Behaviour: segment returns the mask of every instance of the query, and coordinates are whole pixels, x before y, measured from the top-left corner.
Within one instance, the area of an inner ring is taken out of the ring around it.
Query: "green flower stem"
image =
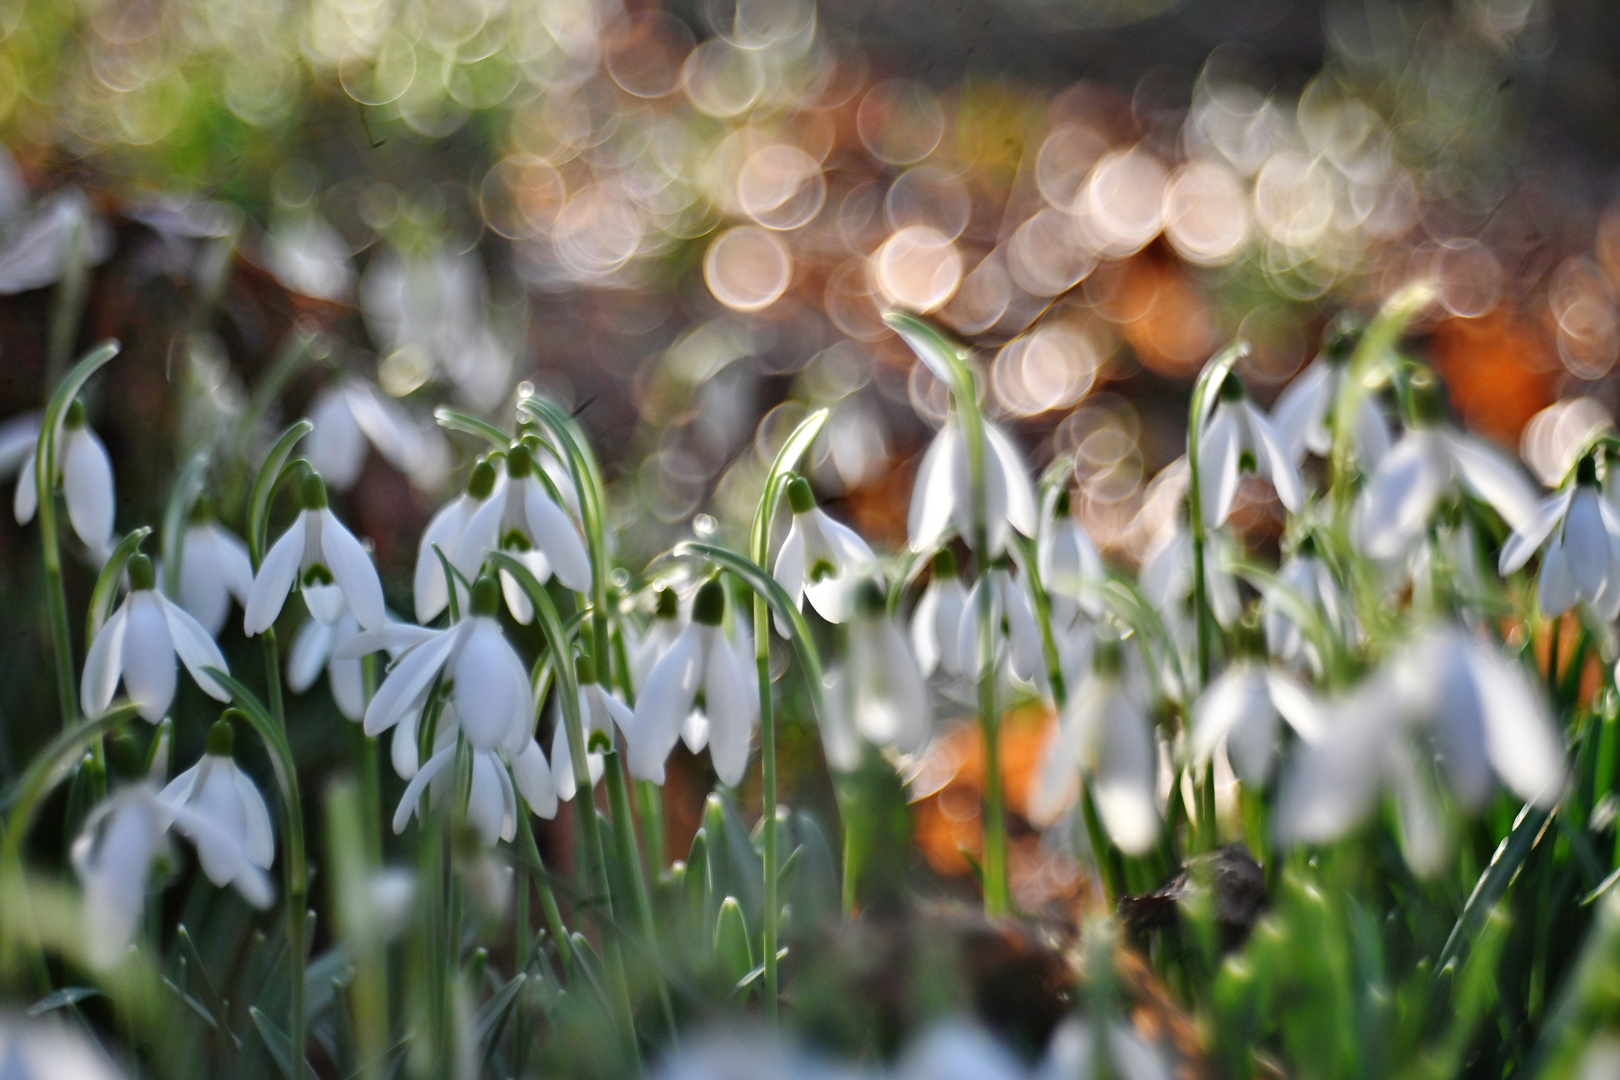
[[[264,662],[269,711],[279,725],[285,725],[284,707],[280,675],[279,649],[274,627],[265,630],[261,637],[261,645]]]
[[[636,823],[629,796],[629,780],[623,754],[616,749],[606,754],[604,774],[607,785],[619,860],[630,877],[639,928],[643,936],[648,961],[654,968],[654,977],[666,1026],[671,1039],[677,1038],[677,1029],[673,1005],[663,973],[653,911],[644,876],[637,842]]]
[[[271,715],[244,685],[219,669],[207,668],[206,672],[231,694],[239,709],[253,727],[271,758],[281,795],[284,841],[283,863],[287,914],[287,931],[290,962],[288,1033],[297,1075],[292,1080],[303,1080],[308,1067],[305,1058],[305,975],[307,963],[307,865],[305,855],[302,806],[296,766],[281,718]],[[272,667],[270,685],[279,688],[279,680]]]
[[[521,857],[526,860],[538,890],[549,933],[557,947],[565,976],[573,980],[575,961],[571,939],[551,885],[549,873],[538,850],[529,818],[531,812],[525,803],[521,803],[519,817],[519,838]]]
[[[60,249],[62,272],[54,295],[50,317],[46,372],[47,382],[53,382],[64,368],[79,331],[87,297],[88,275],[84,246],[86,219],[81,213],[62,238]]]

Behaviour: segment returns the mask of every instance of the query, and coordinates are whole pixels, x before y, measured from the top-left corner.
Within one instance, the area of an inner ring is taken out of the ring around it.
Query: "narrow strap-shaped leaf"
[[[286,1080],[293,1080],[294,1076],[292,1047],[288,1036],[270,1017],[256,1006],[251,1006],[249,1011],[251,1018],[272,1058]]]
[[[163,593],[173,599],[178,599],[182,553],[187,518],[201,491],[209,456],[207,450],[201,450],[191,456],[174,482],[164,512],[160,537]]]
[[[434,410],[434,418],[438,424],[446,429],[476,436],[484,439],[499,449],[504,450],[511,444],[511,437],[490,423],[462,411],[442,406]]]
[[[1546,832],[1551,820],[1551,811],[1527,804],[1520,812],[1509,835],[1502,840],[1470,894],[1441,952],[1434,969],[1437,978],[1446,973],[1465,950],[1481,924],[1504,895],[1531,852]]]
[[[86,644],[95,637],[111,614],[117,597],[118,586],[128,560],[152,531],[150,527],[141,526],[124,537],[114,549],[100,572],[93,588],[86,621]]]
[[[250,494],[247,522],[248,542],[254,570],[257,571],[265,553],[270,503],[286,462],[295,444],[313,429],[312,421],[301,419],[288,427],[272,446],[255,478]]]

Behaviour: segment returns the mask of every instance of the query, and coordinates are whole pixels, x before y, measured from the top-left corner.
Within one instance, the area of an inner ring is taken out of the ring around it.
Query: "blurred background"
[[[876,544],[901,545],[915,459],[945,412],[946,393],[880,322],[887,306],[927,312],[983,351],[989,406],[1036,467],[1072,453],[1077,514],[1113,559],[1137,560],[1166,520],[1150,483],[1183,449],[1189,379],[1213,350],[1239,334],[1253,345],[1240,373],[1263,404],[1318,352],[1326,323],[1342,307],[1367,314],[1400,285],[1425,276],[1439,289],[1416,346],[1444,372],[1458,416],[1556,482],[1569,447],[1613,416],[1620,340],[1619,19],[1601,0],[1457,0],[1447,3],[1275,0],[703,0],[665,5],[578,0],[7,0],[0,16],[0,420],[39,408],[65,356],[106,335],[122,339],[126,355],[98,378],[89,412],[119,471],[119,529],[158,521],[175,467],[201,446],[253,448],[340,389],[374,449],[361,445],[343,513],[370,540],[401,612],[421,524],[461,481],[471,448],[432,427],[431,408],[445,401],[509,424],[516,395],[539,390],[572,407],[604,460],[623,564],[636,568],[691,531],[740,537],[777,444],[809,408],[833,407],[811,471],[818,493]],[[6,620],[0,671],[41,672],[47,663],[32,536],[0,520],[0,608],[41,613],[39,627]],[[920,826],[941,873],[965,873],[956,825],[976,828],[977,792],[955,800],[941,777],[971,777],[971,749],[946,742]],[[48,679],[0,679],[0,773],[9,774],[55,726]],[[82,304],[77,342],[52,344],[52,313]],[[1271,517],[1262,503],[1243,521],[1261,535]],[[308,333],[312,366],[285,362]]]

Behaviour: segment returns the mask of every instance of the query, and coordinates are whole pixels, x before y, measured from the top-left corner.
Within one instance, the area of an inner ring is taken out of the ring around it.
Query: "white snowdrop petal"
[[[1096,762],[1093,790],[1105,829],[1124,854],[1139,855],[1149,850],[1158,836],[1159,818],[1156,800],[1158,758],[1149,721],[1137,707],[1116,693],[1114,705],[1102,718],[1095,744]]]
[[[451,630],[439,632],[436,638],[419,646],[402,656],[383,682],[367,708],[364,719],[364,733],[372,737],[398,722],[406,711],[418,705],[461,637],[464,628],[459,626]]]
[[[468,819],[486,847],[493,847],[501,838],[505,816],[505,804],[502,785],[497,774],[504,771],[491,753],[475,752],[472,759],[472,775],[467,808]]]
[[[123,682],[126,690],[144,718],[155,723],[165,716],[176,692],[177,667],[174,643],[155,591],[136,592],[128,600],[122,655]]]
[[[244,811],[244,840],[243,849],[249,861],[263,869],[270,869],[274,859],[274,840],[270,816],[263,797],[251,780],[238,768],[233,765],[230,771],[236,792]]]
[[[1206,761],[1232,729],[1256,708],[1269,708],[1269,702],[1264,699],[1265,689],[1263,681],[1256,685],[1256,671],[1249,664],[1234,664],[1210,683],[1193,707],[1190,749],[1193,759]]]
[[[1433,877],[1443,868],[1449,849],[1449,839],[1436,794],[1422,767],[1404,747],[1394,746],[1387,753],[1388,763],[1386,767],[1396,799],[1402,844],[1407,863],[1418,877]]]
[[[700,711],[693,709],[687,715],[681,726],[680,740],[693,755],[699,754],[707,747],[710,735],[710,727],[707,717]]]
[[[81,706],[87,717],[97,717],[107,710],[122,673],[123,639],[129,605],[127,598],[101,628],[93,640],[86,657],[81,684]]]
[[[1320,739],[1328,724],[1326,713],[1304,684],[1292,676],[1272,669],[1265,675],[1271,701],[1281,716],[1303,741],[1312,742]]]
[[[545,556],[555,574],[564,585],[575,592],[589,593],[592,587],[592,572],[588,553],[579,532],[568,515],[549,498],[537,481],[531,479],[523,484],[524,511],[536,546]]]
[[[216,637],[223,626],[229,611],[230,596],[220,564],[220,557],[212,531],[203,526],[191,526],[185,531],[181,548],[177,599],[183,608],[192,614],[212,637]]]
[[[512,762],[513,777],[519,791],[533,813],[547,820],[555,817],[559,804],[557,792],[553,782],[552,771],[538,742],[531,740],[528,745]]]
[[[1028,468],[1022,456],[1004,432],[994,424],[986,423],[984,429],[987,451],[987,463],[993,461],[999,470],[1006,493],[1005,503],[1007,522],[1023,536],[1035,537],[1038,524],[1037,506]]]
[[[939,546],[953,518],[955,495],[953,480],[955,459],[960,452],[960,435],[955,421],[948,421],[935,437],[918,468],[908,515],[908,534],[912,550],[918,552],[931,551]]]
[[[566,720],[560,704],[560,696],[554,699],[553,716],[553,735],[550,759],[554,789],[559,799],[566,802],[573,799],[577,791],[578,782],[575,773]],[[637,776],[641,779],[655,779],[655,782],[662,783],[663,777],[662,769],[663,763],[660,758],[657,778]]]
[[[1537,588],[1537,601],[1542,614],[1549,618],[1555,618],[1572,608],[1579,598],[1576,584],[1568,566],[1561,539],[1555,537],[1544,550]]]
[[[704,678],[705,712],[710,724],[709,752],[717,774],[723,783],[734,787],[741,783],[747,767],[752,734],[752,707],[745,678],[735,655],[722,641],[720,633],[716,628],[706,651]]]
[[[1081,730],[1071,719],[1072,710],[1060,716],[1043,751],[1039,768],[1030,791],[1028,811],[1031,822],[1042,828],[1054,824],[1077,796],[1080,764],[1079,753]],[[1082,680],[1072,691],[1078,696],[1090,693],[1093,689]]]
[[[1583,598],[1593,600],[1609,580],[1610,544],[1599,507],[1600,497],[1593,488],[1577,487],[1564,522],[1562,536],[1565,556],[1571,576]]]
[[[449,588],[444,567],[435,551],[435,545],[448,562],[456,553],[456,548],[470,518],[478,505],[468,496],[462,494],[440,509],[427,524],[420,541],[413,582],[413,595],[417,621],[425,625],[444,610],[448,604]]]
[[[251,637],[262,633],[275,622],[297,578],[304,551],[308,514],[300,513],[289,528],[270,548],[263,560],[249,592],[244,614],[244,633]]]
[[[375,652],[386,651],[391,653],[408,651],[438,638],[451,631],[391,622],[372,630],[365,630],[334,642],[333,656],[342,660],[356,660]],[[347,621],[354,622],[351,615]]]
[[[1277,434],[1264,414],[1245,401],[1242,405],[1249,433],[1261,471],[1272,483],[1280,502],[1291,512],[1297,512],[1304,503],[1301,480],[1293,459],[1286,451]]]
[[[238,602],[245,605],[253,582],[253,575],[250,553],[245,543],[235,535],[216,525],[206,527],[213,540],[218,569],[229,592]]]
[[[792,523],[779,551],[773,571],[773,577],[786,593],[793,606],[802,610],[806,577],[804,532],[799,520],[799,515],[794,515]],[[778,633],[785,637],[789,635],[789,627],[779,615],[775,615],[774,622]]]
[[[305,454],[331,490],[345,492],[352,488],[362,472],[366,454],[366,438],[355,420],[343,387],[335,386],[323,390],[314,402],[309,418],[314,426],[305,443]]]
[[[394,727],[390,748],[390,762],[400,779],[409,781],[416,775],[419,769],[418,727],[419,717],[417,713],[411,712]]]
[[[1495,508],[1509,527],[1516,530],[1533,519],[1538,501],[1535,490],[1511,459],[1476,437],[1448,432],[1442,436],[1462,481],[1478,496]]]
[[[992,557],[1000,554],[1005,548],[1009,531],[1009,500],[1012,496],[1008,487],[1018,478],[1009,478],[995,454],[986,452],[984,456],[984,506],[987,544]],[[951,463],[952,504],[953,516],[958,532],[971,546],[977,542],[974,537],[973,504],[970,465],[964,435],[959,440]]]
[[[850,528],[817,510],[823,534],[834,552],[836,571],[834,576],[804,587],[805,596],[825,620],[837,624],[847,622],[854,615],[856,594],[863,579],[874,578],[882,585],[882,576],[877,571],[877,560],[868,544]]]
[[[1564,749],[1549,715],[1546,696],[1540,686],[1520,666],[1476,643],[1467,659],[1477,684],[1485,733],[1485,750],[1498,775],[1517,796],[1545,807],[1553,805],[1561,795],[1565,774]]]
[[[31,470],[24,465],[36,451],[41,423],[40,415],[36,412],[14,416],[0,423],[0,479],[20,472],[20,479],[29,477]]]
[[[411,816],[418,808],[422,796],[429,783],[446,767],[454,761],[456,749],[453,744],[434,754],[417,772],[408,784],[396,809],[392,822],[392,828],[396,835],[402,833]]]
[[[31,451],[25,458],[19,472],[13,502],[14,518],[21,526],[31,522],[37,510],[38,501],[36,453]]]
[[[941,634],[936,623],[942,598],[938,583],[930,583],[920,595],[912,613],[910,628],[912,645],[919,668],[925,676],[932,675],[939,663],[941,654],[940,645]]]
[[[202,690],[210,696],[222,702],[231,702],[231,694],[204,669],[212,668],[228,674],[227,664],[218,646],[196,619],[178,605],[154,591],[152,595],[160,608],[172,640],[173,649]]]
[[[1365,396],[1357,411],[1354,427],[1354,446],[1363,469],[1376,469],[1390,449],[1392,443],[1389,425],[1379,407],[1371,396]],[[1325,427],[1321,429],[1322,443],[1328,444],[1327,433]],[[1330,446],[1322,445],[1322,453],[1326,453]]]
[[[1402,553],[1426,526],[1435,504],[1449,481],[1449,467],[1441,449],[1431,433],[1422,430],[1408,433],[1382,461],[1358,500],[1356,522],[1358,540],[1366,554],[1376,559],[1388,559]]]
[[[63,493],[69,519],[74,531],[87,546],[103,557],[109,550],[115,515],[114,481],[111,464],[104,446],[87,427],[67,431],[62,444],[61,457]]]
[[[1328,362],[1318,359],[1310,364],[1283,389],[1273,407],[1271,420],[1283,448],[1294,462],[1302,461],[1310,448],[1308,439],[1324,424],[1332,386],[1332,369]]]
[[[703,653],[696,626],[689,626],[653,668],[638,696],[631,733],[627,741],[627,764],[633,777],[661,784],[664,779],[664,763],[680,735],[681,725],[692,707],[702,674]]]
[[[328,665],[328,680],[333,699],[341,714],[350,721],[359,722],[363,717],[366,703],[364,696],[364,677],[361,661],[333,658]]]
[[[515,485],[509,483],[500,487],[473,512],[462,532],[454,552],[447,551],[455,568],[469,581],[476,580],[489,551],[495,548],[498,542],[502,518],[508,499],[522,497]]]
[[[1533,517],[1520,529],[1515,530],[1504,544],[1499,558],[1498,571],[1504,576],[1518,570],[1543,543],[1564,516],[1574,494],[1572,490],[1553,494],[1540,502]]]
[[[528,700],[528,681],[520,663],[494,619],[476,616],[471,619],[473,625],[453,666],[453,694],[457,712],[470,743],[481,752],[493,751],[506,736],[516,717],[526,717],[532,710],[532,700]]]
[[[1239,485],[1242,442],[1238,418],[1229,406],[1222,402],[1216,408],[1203,434],[1199,448],[1199,465],[1201,508],[1206,528],[1215,528],[1224,523],[1229,514]]]
[[[387,618],[380,581],[370,557],[357,539],[327,508],[320,512],[322,554],[349,609],[363,629],[371,630],[385,625]]]

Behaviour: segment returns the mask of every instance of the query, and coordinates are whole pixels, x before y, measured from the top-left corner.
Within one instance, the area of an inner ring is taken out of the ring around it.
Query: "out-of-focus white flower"
[[[488,459],[477,462],[472,470],[464,493],[453,499],[437,512],[427,525],[420,540],[413,587],[417,621],[426,626],[448,605],[449,591],[445,570],[435,549],[448,561],[456,555],[462,538],[470,521],[505,481]]]
[[[1539,546],[1543,552],[1537,592],[1538,605],[1546,617],[1558,617],[1583,600],[1608,622],[1620,615],[1620,514],[1600,493],[1593,459],[1589,455],[1580,460],[1574,485],[1541,501],[1533,518],[1518,528],[1503,546],[1498,569],[1504,576],[1518,570]]]
[[[1032,1080],[1091,1080],[1096,1075],[1099,1058],[1097,1040],[1099,1026],[1103,1029],[1108,1075],[1122,1080],[1172,1080],[1177,1074],[1164,1051],[1147,1042],[1128,1024],[1115,1020],[1100,1023],[1095,1019],[1069,1016],[1053,1033],[1046,1055]]]
[[[1049,499],[1042,517],[1036,548],[1036,564],[1042,584],[1051,597],[1054,622],[1071,623],[1077,616],[1076,608],[1093,618],[1101,615],[1103,608],[1102,587],[1106,580],[1106,572],[1101,558],[1093,542],[1071,512],[1071,496],[1067,487],[1056,490]]]
[[[0,478],[8,477],[18,472],[25,461],[30,460],[37,449],[41,420],[38,412],[30,412],[11,417],[0,423]],[[31,469],[24,475],[32,479]]]
[[[1366,816],[1385,784],[1393,790],[1399,807],[1408,861],[1419,874],[1437,872],[1447,851],[1444,819],[1436,800],[1431,776],[1436,749],[1451,790],[1465,809],[1478,809],[1500,780],[1520,797],[1545,807],[1559,799],[1565,773],[1562,745],[1551,721],[1545,694],[1523,668],[1475,636],[1455,626],[1429,628],[1330,712],[1332,720],[1320,738],[1303,745],[1284,778],[1275,819],[1280,840],[1327,841],[1341,836]]]
[[[217,637],[225,623],[232,597],[244,608],[254,579],[249,552],[245,544],[211,517],[205,500],[199,500],[182,540],[179,563],[178,601],[213,637]]]
[[[1327,425],[1329,414],[1345,385],[1351,343],[1334,341],[1328,344],[1320,355],[1288,384],[1277,398],[1271,413],[1272,424],[1291,460],[1299,464],[1309,453],[1325,457],[1331,452],[1332,437]],[[1375,469],[1390,448],[1391,438],[1389,427],[1373,395],[1364,394],[1357,409],[1353,437],[1357,460],[1365,470]]]
[[[204,669],[211,667],[227,672],[226,661],[208,632],[186,611],[156,590],[155,573],[150,559],[138,553],[128,560],[130,593],[94,637],[87,654],[81,684],[81,706],[89,717],[105,712],[121,679],[142,717],[155,724],[167,713],[176,689],[178,656],[203,692],[224,703],[231,697]]]
[[[59,281],[72,261],[86,267],[100,264],[111,253],[112,233],[106,223],[93,212],[88,198],[81,189],[69,185],[40,200],[29,216],[7,229],[8,244],[0,251],[0,295],[12,295],[45,287]]]
[[[1194,548],[1191,534],[1184,528],[1178,528],[1149,555],[1141,575],[1141,586],[1157,611],[1172,618],[1182,612],[1193,596],[1195,580]],[[1211,610],[1218,624],[1229,629],[1241,614],[1241,602],[1235,580],[1222,558],[1226,542],[1222,533],[1211,533],[1205,552],[1206,591]]]
[[[124,1080],[124,1074],[87,1035],[48,1018],[18,1018],[0,1015],[0,1074],[7,1080]]]
[[[586,742],[586,758],[590,784],[593,788],[600,780],[604,766],[603,753],[590,745],[594,733],[602,733],[611,744],[617,730],[629,737],[629,731],[634,722],[634,714],[628,706],[598,682],[593,664],[586,656],[576,659],[579,713]],[[578,786],[559,688],[553,707],[554,732],[551,753],[551,775],[558,798],[565,801],[573,799]]]
[[[114,480],[109,457],[102,443],[86,425],[83,405],[75,399],[67,409],[57,446],[58,475],[53,481],[61,487],[69,521],[75,533],[100,562],[111,552],[115,510]],[[28,524],[37,512],[38,502],[36,452],[29,452],[21,464],[14,500],[14,516],[19,524]]]
[[[1021,578],[1016,580],[1008,566],[996,566],[978,580],[966,597],[958,627],[957,653],[962,663],[969,669],[979,663],[981,645],[979,609],[981,590],[989,589],[991,599],[991,628],[999,652],[993,662],[1000,663],[999,647],[1004,639],[1008,668],[1015,677],[1026,682],[1035,682],[1043,674],[1044,658],[1042,638],[1030,598]]]
[[[1464,489],[1490,504],[1515,531],[1534,522],[1537,498],[1528,481],[1507,457],[1475,437],[1427,421],[1411,428],[1382,460],[1358,498],[1351,523],[1361,551],[1373,559],[1388,560],[1404,554],[1423,535],[1439,501]],[[1433,404],[1426,406],[1432,414],[1439,407]]]
[[[174,828],[194,843],[205,875],[218,887],[235,885],[246,898],[262,907],[269,905],[268,883],[263,874],[274,861],[274,841],[270,817],[263,798],[251,780],[237,766],[233,758],[233,732],[230,720],[221,718],[209,731],[206,752],[199,762],[172,780],[156,797],[170,812],[187,811],[174,817]],[[209,829],[198,830],[193,827],[198,819],[208,822]]]
[[[466,809],[467,818],[485,846],[493,846],[500,840],[510,841],[516,835],[517,805],[512,779],[497,749],[483,749],[473,746],[471,750],[471,778]],[[460,732],[465,730],[452,704],[447,704],[441,714],[435,736],[434,752],[411,779],[397,807],[392,823],[395,834],[401,833],[413,814],[419,814],[422,795],[429,791],[432,804],[436,805],[450,793],[454,783],[454,772],[444,776],[445,769],[455,763]]]
[[[822,617],[832,623],[848,622],[854,611],[855,595],[863,577],[876,573],[877,560],[869,545],[850,528],[832,519],[816,505],[808,480],[796,476],[788,485],[787,495],[793,516],[792,524],[779,552],[773,575],[798,607],[806,598]],[[778,618],[778,631],[785,634],[787,629]]]
[[[936,1023],[912,1042],[902,1055],[893,1073],[895,1080],[1026,1080],[1029,1073],[1009,1048],[976,1023],[963,1017]]]
[[[452,560],[456,568],[469,579],[476,576],[490,550],[509,551],[523,562],[542,583],[554,572],[565,587],[586,594],[592,588],[593,574],[585,544],[573,521],[556,503],[536,475],[532,453],[526,445],[517,442],[507,454],[507,483],[495,492],[474,512],[466,525]],[[528,624],[533,618],[533,608],[525,592],[509,574],[501,572],[500,580],[509,610],[520,623]]]
[[[519,753],[531,730],[534,702],[527,671],[494,617],[499,604],[499,589],[494,579],[486,575],[473,583],[467,616],[443,631],[396,624],[360,634],[333,652],[340,659],[357,658],[378,649],[399,648],[403,650],[365,711],[364,732],[373,737],[407,719],[417,718],[440,671],[446,672],[460,724],[474,750],[489,752],[504,745]]]
[[[1030,820],[1043,825],[1052,823],[1075,798],[1082,773],[1090,785],[1103,824],[1113,842],[1126,854],[1137,855],[1147,852],[1159,834],[1160,820],[1156,799],[1159,760],[1152,722],[1139,696],[1130,686],[1123,670],[1123,649],[1116,639],[1102,639],[1095,644],[1091,672],[1070,690],[1067,705],[1045,750],[1039,775],[1030,798]]]
[[[280,613],[288,595],[295,587],[301,592],[311,615],[325,624],[335,623],[346,605],[364,629],[375,630],[386,624],[386,613],[380,581],[369,555],[354,536],[329,509],[325,484],[317,473],[305,477],[299,491],[302,510],[287,531],[268,550],[250,590],[244,618],[244,632],[251,637],[267,631]]]
[[[665,587],[658,592],[652,620],[636,642],[631,652],[631,667],[636,687],[643,686],[654,665],[677,641],[684,625],[681,617],[679,596],[674,589]]]
[[[920,595],[913,611],[911,625],[911,641],[919,668],[925,676],[932,675],[937,667],[953,677],[966,673],[967,666],[959,649],[958,635],[966,607],[967,593],[957,574],[957,560],[950,548],[941,548],[934,557],[932,578]]]
[[[449,448],[438,427],[420,422],[401,405],[361,379],[349,378],[320,392],[311,408],[309,418],[314,425],[305,447],[310,461],[335,491],[348,491],[357,481],[365,464],[367,441],[418,490],[433,492],[442,487],[449,468]]]
[[[939,548],[954,521],[958,534],[970,545],[974,543],[973,506],[966,438],[954,417],[937,434],[918,469],[909,515],[908,528],[911,548],[919,553]],[[1037,506],[1025,462],[1004,432],[986,421],[984,463],[986,526],[991,558],[1000,554],[1006,546],[1009,528],[1031,538],[1037,531]]]
[[[827,699],[830,730],[824,731],[823,741],[829,764],[842,771],[852,771],[859,763],[859,739],[906,754],[919,753],[933,734],[927,683],[901,628],[887,614],[884,593],[877,583],[868,579],[859,586],[855,616],[850,624],[845,669],[831,677]]]
[[[335,302],[347,302],[352,294],[355,276],[350,264],[350,250],[335,229],[323,218],[311,210],[278,214],[267,233],[265,251],[267,267],[280,283],[295,292],[317,299]]]
[[[709,731],[708,744],[716,771],[723,782],[733,787],[740,782],[746,770],[754,724],[757,719],[757,696],[751,692],[745,669],[721,626],[725,607],[724,587],[717,581],[709,581],[699,590],[693,606],[692,620],[673,645],[654,666],[640,692],[631,727],[626,733],[628,748],[627,762],[632,776],[663,784],[666,760],[695,705],[700,690]]]
[[[1329,631],[1340,635],[1349,642],[1359,637],[1359,629],[1353,613],[1329,566],[1317,555],[1314,541],[1308,536],[1278,570],[1277,584],[1291,592],[1301,605],[1320,614]],[[1305,659],[1320,667],[1322,659],[1289,608],[1272,590],[1263,594],[1260,607],[1267,648],[1276,657],[1291,665]]]
[[[1264,785],[1279,754],[1279,720],[1285,720],[1305,741],[1319,738],[1327,723],[1309,690],[1295,678],[1252,658],[1242,658],[1233,663],[1207,687],[1194,706],[1189,749],[1195,761],[1207,761],[1222,745],[1236,775],[1249,785]]]
[[[362,663],[359,659],[337,657],[336,651],[360,634],[361,629],[351,613],[346,609],[331,626],[314,619],[305,620],[296,633],[286,663],[287,688],[297,695],[306,692],[324,668],[327,672],[332,696],[341,714],[355,723],[362,719],[365,709]]]
[[[1271,482],[1281,503],[1291,512],[1298,512],[1304,501],[1298,470],[1266,416],[1247,399],[1241,381],[1233,374],[1226,375],[1203,427],[1199,448],[1199,474],[1201,505],[1206,527],[1212,529],[1224,524],[1230,514],[1242,473],[1251,469]]]
[[[517,788],[531,811],[542,818],[550,819],[555,817],[559,802],[558,793],[550,764],[538,742],[531,738],[520,753],[509,759],[513,779]]]

